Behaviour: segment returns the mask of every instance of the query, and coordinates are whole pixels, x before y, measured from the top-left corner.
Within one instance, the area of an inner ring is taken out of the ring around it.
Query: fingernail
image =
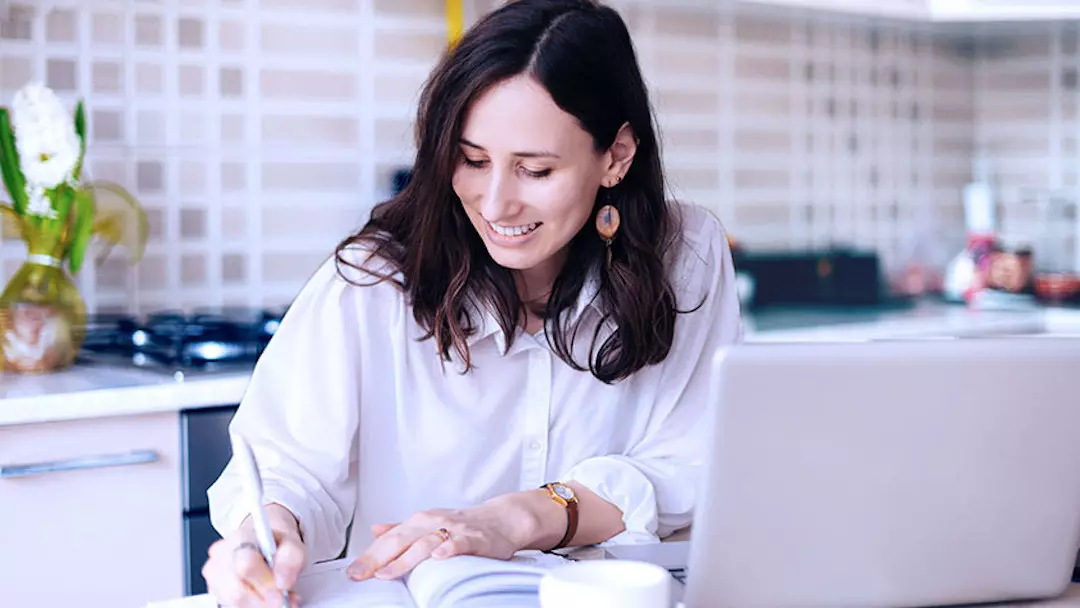
[[[387,579],[392,578],[392,570],[389,568],[384,568],[375,572],[375,577],[382,579]]]
[[[347,570],[347,575],[351,578],[355,580],[361,580],[368,577],[367,569],[362,566],[350,566]]]

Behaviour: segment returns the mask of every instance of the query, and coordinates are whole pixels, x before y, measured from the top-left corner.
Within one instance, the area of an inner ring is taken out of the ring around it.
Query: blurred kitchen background
[[[340,239],[364,223],[373,205],[399,188],[414,157],[411,128],[420,87],[447,43],[448,9],[461,1],[465,26],[500,2],[493,0],[0,0],[0,106],[31,78],[45,81],[71,107],[84,97],[89,111],[89,176],[120,182],[146,207],[151,229],[145,258],[134,268],[119,254],[75,277],[93,318],[77,366],[50,375],[0,375],[0,473],[46,471],[33,484],[5,485],[0,517],[21,522],[0,530],[0,545],[21,548],[3,567],[17,587],[4,592],[11,605],[85,603],[89,588],[116,606],[203,592],[201,568],[216,532],[210,527],[206,491],[232,452],[227,429],[256,359],[277,327],[281,312]],[[762,0],[610,0],[628,21],[655,104],[672,197],[704,204],[721,218],[733,240],[750,341],[771,341],[1080,333],[1080,291],[1067,295],[1080,265],[1080,0]],[[22,241],[0,242],[0,286],[26,259]],[[80,564],[65,585],[54,585],[55,544],[42,538],[62,539],[69,562]],[[106,469],[52,475],[54,463]],[[117,571],[129,573],[122,588],[100,588]],[[988,266],[976,273],[967,245]],[[985,314],[979,307],[1028,309]]]
[[[990,0],[783,0],[755,2],[613,0],[632,32],[655,105],[673,197],[706,205],[720,216],[735,243],[751,307],[790,302],[894,306],[897,296],[937,294],[948,264],[965,246],[964,191],[972,182],[990,184],[996,231],[1006,252],[1031,250],[1036,272],[1080,271],[1077,193],[1080,189],[1080,28],[1077,2],[1004,3]],[[418,90],[447,42],[446,1],[436,0],[0,0],[0,98],[5,106],[28,79],[42,79],[70,103],[83,96],[89,105],[90,174],[127,185],[147,208],[152,232],[144,261],[132,269],[120,254],[80,273],[77,281],[91,311],[136,313],[210,306],[284,307],[341,237],[362,224],[373,204],[390,196],[414,152],[411,130]],[[0,243],[0,285],[25,259],[22,242]],[[499,2],[464,0],[465,25]],[[928,7],[951,14],[936,24],[926,18]]]

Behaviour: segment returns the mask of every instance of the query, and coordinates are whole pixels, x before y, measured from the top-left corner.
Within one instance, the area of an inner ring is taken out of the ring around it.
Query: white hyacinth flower
[[[28,184],[26,189],[28,197],[28,205],[26,210],[28,214],[53,219],[57,218],[57,214],[51,203],[51,201],[46,193],[44,188],[40,186],[32,186]]]
[[[21,170],[29,185],[49,189],[55,187],[71,178],[80,155],[80,139],[75,129],[72,117],[52,90],[39,83],[33,82],[26,85],[15,95],[11,109],[11,118]]]

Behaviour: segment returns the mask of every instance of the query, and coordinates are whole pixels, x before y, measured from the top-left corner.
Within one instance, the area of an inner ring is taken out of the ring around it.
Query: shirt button
[[[543,447],[540,441],[533,439],[529,444],[529,448],[534,451],[540,451]]]

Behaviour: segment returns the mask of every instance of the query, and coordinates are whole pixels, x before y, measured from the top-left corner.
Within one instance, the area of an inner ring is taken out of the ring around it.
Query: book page
[[[534,608],[539,606],[538,591],[540,580],[548,568],[567,563],[563,558],[536,552],[524,552],[507,561],[470,556],[459,556],[442,560],[429,559],[421,563],[407,579],[407,585],[418,608],[485,608],[489,606],[503,608]]]
[[[300,595],[304,608],[417,608],[403,582],[372,579],[361,582],[352,581],[346,574],[346,569],[351,560],[344,559],[314,565],[302,574],[295,587],[295,591]]]

